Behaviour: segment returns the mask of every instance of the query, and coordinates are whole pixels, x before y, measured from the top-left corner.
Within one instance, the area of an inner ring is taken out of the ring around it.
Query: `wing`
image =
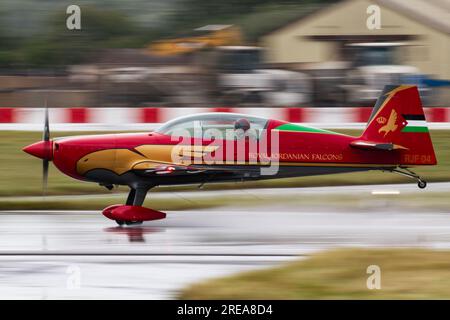
[[[137,174],[147,176],[180,175],[197,175],[201,174],[208,175],[214,174],[220,175],[241,176],[256,175],[260,167],[257,165],[245,165],[239,166],[229,165],[222,165],[196,164],[195,160],[203,156],[203,152],[188,150],[187,159],[193,162],[193,164],[174,163],[170,161],[171,150],[172,146],[162,146],[157,146],[157,148],[146,150],[142,147],[131,149],[110,149],[95,151],[84,156],[77,161],[77,170],[78,174],[83,175],[92,170],[105,169],[121,175],[129,171],[133,171]],[[155,154],[159,156],[159,160],[154,160],[149,157],[151,153]]]
[[[135,172],[141,175],[150,176],[161,176],[168,175],[187,176],[205,174],[233,175],[247,170],[231,167],[227,168],[222,166],[212,165],[183,165],[165,162],[148,161],[144,161],[135,164],[132,169]]]

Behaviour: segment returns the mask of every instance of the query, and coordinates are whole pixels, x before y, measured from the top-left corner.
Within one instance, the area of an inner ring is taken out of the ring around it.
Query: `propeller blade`
[[[42,184],[43,190],[43,195],[45,196],[47,193],[47,185],[48,179],[49,161],[47,160],[43,160],[43,180]]]
[[[43,140],[46,141],[50,141],[49,117],[47,101],[47,97],[45,100],[45,118],[44,123]],[[43,186],[42,184],[43,190],[44,197],[47,193],[48,176],[49,164],[49,160],[44,159],[43,162],[43,182],[42,180]]]
[[[50,138],[49,119],[47,103],[47,101],[46,99],[45,106],[45,120],[44,125],[43,140],[45,141],[49,141],[50,139]]]

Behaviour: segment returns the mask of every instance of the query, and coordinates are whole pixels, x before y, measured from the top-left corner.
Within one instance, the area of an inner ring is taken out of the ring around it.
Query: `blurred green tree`
[[[293,6],[302,7],[310,7],[340,1],[338,0],[230,0],[226,1],[220,0],[185,0],[180,2],[178,8],[175,12],[172,19],[173,26],[172,30],[177,32],[198,27],[205,24],[230,23],[236,23],[240,21],[244,21],[246,16],[255,14],[264,10],[265,18],[273,11],[282,13],[284,9],[291,10]],[[267,21],[256,21],[256,26]],[[276,14],[271,16],[276,18]]]
[[[0,9],[0,68],[10,67],[14,60],[14,55],[13,51],[16,41],[11,37],[7,34],[5,25],[3,17],[4,17],[5,13],[4,11]]]
[[[154,0],[155,2],[144,0],[130,0],[129,10],[125,10],[122,2],[117,6],[112,6],[105,10],[103,0],[91,0],[89,5],[82,5],[81,22],[82,30],[67,30],[66,25],[67,15],[61,3],[57,9],[52,5],[47,5],[39,23],[32,21],[31,26],[37,25],[34,33],[26,32],[14,37],[5,25],[0,7],[0,68],[56,68],[84,61],[94,52],[100,49],[116,48],[144,47],[154,40],[166,37],[174,37],[190,32],[195,28],[207,24],[234,24],[241,27],[248,41],[255,41],[263,33],[311,11],[307,8],[334,2],[338,0],[216,0]],[[3,15],[6,19],[8,14],[15,13],[15,0],[8,0],[10,11]],[[153,23],[142,23],[142,9]],[[152,15],[149,9],[155,7],[162,8],[160,13]],[[18,7],[20,11],[31,6],[26,2],[21,2],[24,7]],[[16,18],[16,28],[25,21]],[[43,3],[49,4],[52,0],[43,0]],[[161,2],[167,2],[166,8]],[[117,4],[120,0],[111,2]]]
[[[68,30],[66,27],[66,20],[68,16],[64,13],[58,13],[51,16],[48,21],[49,27],[49,32],[26,40],[20,51],[23,64],[35,67],[60,66],[72,64],[81,62],[89,57],[92,52],[101,49],[119,47],[134,47],[141,46],[144,42],[142,30],[135,25],[129,18],[119,11],[99,9],[92,7],[83,7],[81,18],[81,30]]]

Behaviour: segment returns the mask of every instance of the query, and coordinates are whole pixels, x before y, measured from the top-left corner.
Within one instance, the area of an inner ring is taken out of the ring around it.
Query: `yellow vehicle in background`
[[[195,35],[171,39],[154,41],[148,48],[148,53],[160,56],[171,56],[185,54],[208,48],[233,45],[238,45],[242,43],[242,35],[240,30],[238,27],[231,25],[208,25],[194,29]]]

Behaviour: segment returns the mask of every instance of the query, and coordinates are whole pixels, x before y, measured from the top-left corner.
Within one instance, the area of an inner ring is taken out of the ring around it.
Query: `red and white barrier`
[[[49,110],[50,122],[54,130],[132,130],[151,129],[159,124],[180,116],[206,112],[233,112],[254,115],[297,123],[304,123],[327,128],[355,128],[364,127],[372,111],[372,107],[330,108],[196,108],[154,108],[150,107],[124,108],[93,108],[81,107],[79,108],[55,108]],[[44,114],[44,108],[0,108],[0,130],[42,130]],[[425,109],[426,117],[431,127],[438,128],[450,128],[450,108],[430,107]]]

